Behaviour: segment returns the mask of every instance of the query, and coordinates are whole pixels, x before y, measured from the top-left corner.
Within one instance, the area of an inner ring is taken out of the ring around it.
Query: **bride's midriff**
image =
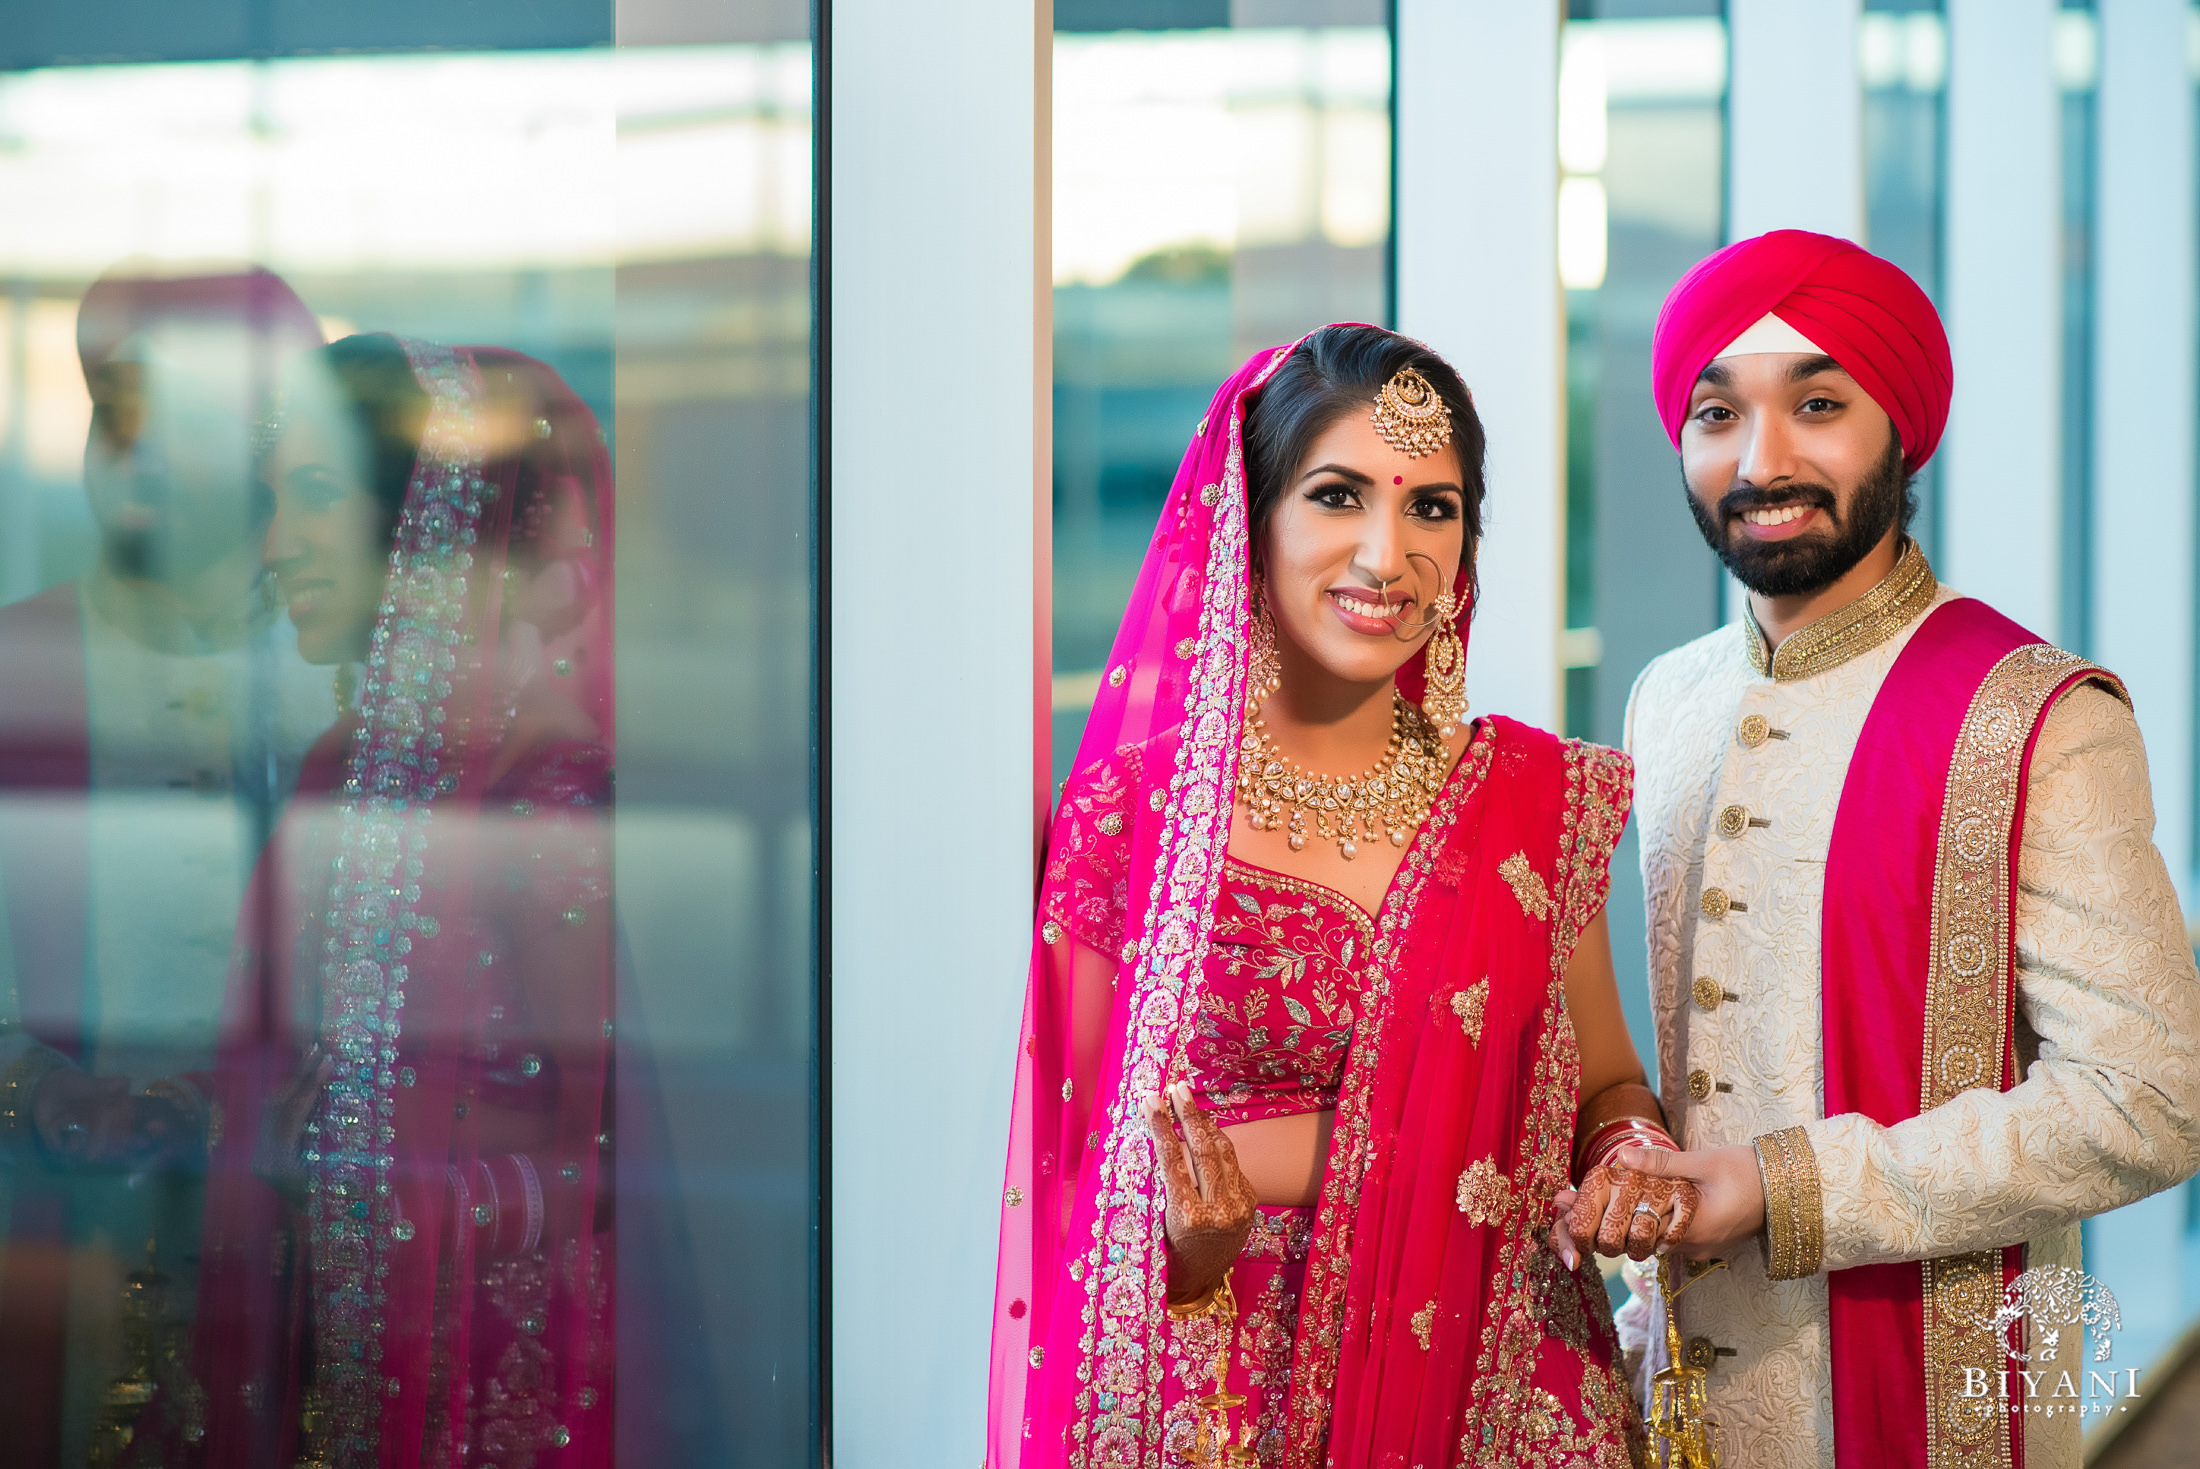
[[[1261,1205],[1308,1206],[1318,1203],[1335,1113],[1331,1109],[1240,1122],[1222,1128],[1232,1143],[1241,1169]]]

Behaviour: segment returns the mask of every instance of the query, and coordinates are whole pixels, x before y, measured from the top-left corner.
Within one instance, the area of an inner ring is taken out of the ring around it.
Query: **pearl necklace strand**
[[[1295,852],[1307,845],[1309,824],[1323,839],[1337,841],[1340,856],[1349,862],[1359,855],[1359,843],[1385,835],[1393,846],[1403,846],[1411,832],[1426,818],[1445,777],[1443,748],[1423,714],[1393,688],[1393,726],[1386,754],[1360,776],[1342,780],[1308,772],[1279,751],[1257,711],[1278,686],[1273,681],[1249,702],[1237,769],[1237,793],[1255,830],[1287,828],[1289,845]]]

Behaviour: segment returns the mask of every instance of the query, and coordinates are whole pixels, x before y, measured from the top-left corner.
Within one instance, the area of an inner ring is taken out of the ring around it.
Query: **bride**
[[[1482,517],[1482,428],[1457,373],[1421,344],[1372,326],[1336,324],[1252,360],[1219,389],[1185,456],[1127,610],[1049,840],[1021,1038],[993,1327],[989,1467],[1623,1465],[1642,1456],[1642,1430],[1619,1373],[1600,1276],[1546,1230],[1553,1198],[1624,1143],[1672,1146],[1623,1022],[1603,915],[1610,857],[1629,808],[1626,757],[1494,717],[1467,722],[1462,666]],[[1626,1193],[1603,1222],[1598,1244],[1643,1256],[1684,1222],[1688,1200]]]

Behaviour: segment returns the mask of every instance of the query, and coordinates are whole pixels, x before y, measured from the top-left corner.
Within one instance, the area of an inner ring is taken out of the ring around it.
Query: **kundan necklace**
[[[1257,831],[1287,828],[1290,848],[1300,850],[1308,840],[1308,823],[1324,839],[1337,841],[1340,856],[1349,861],[1359,854],[1359,843],[1385,836],[1398,847],[1426,817],[1445,777],[1444,750],[1424,716],[1393,688],[1393,727],[1386,754],[1362,775],[1342,780],[1305,771],[1278,749],[1254,706],[1248,708],[1237,769],[1237,797],[1246,806],[1250,823]]]

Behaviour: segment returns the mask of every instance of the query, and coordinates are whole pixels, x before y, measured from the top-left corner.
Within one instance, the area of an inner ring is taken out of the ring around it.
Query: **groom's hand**
[[[1670,1151],[1653,1148],[1622,1148],[1613,1157],[1613,1164],[1654,1177],[1690,1180],[1695,1185],[1699,1204],[1684,1228],[1676,1232],[1672,1245],[1684,1256],[1700,1258],[1725,1256],[1764,1227],[1764,1196],[1754,1148],[1748,1144],[1700,1151]]]

